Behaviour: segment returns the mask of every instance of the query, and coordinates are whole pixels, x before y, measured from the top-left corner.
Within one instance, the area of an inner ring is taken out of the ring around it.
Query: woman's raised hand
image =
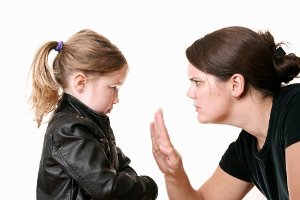
[[[179,154],[173,146],[171,142],[169,137],[168,132],[164,123],[162,109],[158,109],[154,117],[154,122],[151,122],[150,127],[152,143],[152,149],[153,155],[159,168],[164,175],[168,175],[175,176],[178,174],[184,172],[183,167],[181,155]]]

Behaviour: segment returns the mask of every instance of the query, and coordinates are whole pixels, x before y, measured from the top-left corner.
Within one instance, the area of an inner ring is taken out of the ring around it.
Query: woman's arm
[[[246,182],[232,176],[228,174],[224,171],[218,166],[214,173],[213,174],[198,190],[202,195],[204,200],[221,200],[219,199],[226,200],[242,200],[249,191],[253,188],[254,184],[250,182]]]
[[[298,143],[295,143],[286,148],[286,163],[287,177],[287,181],[289,193],[289,196],[291,200],[296,200],[300,199],[300,189],[299,191],[300,185],[300,142],[296,142]]]
[[[168,195],[170,200],[209,200],[240,200],[250,191],[254,184],[243,181],[232,176],[223,171],[219,166],[212,176],[197,190],[192,187],[183,166],[182,159],[180,155],[173,146],[164,123],[162,110],[160,108],[155,115],[154,120],[150,125],[153,155],[159,168],[164,175]]]
[[[152,147],[153,155],[160,170],[165,175],[165,179],[168,195],[170,200],[177,199],[202,199],[200,193],[193,189],[191,185],[183,167],[181,156],[176,150],[173,146],[171,142],[164,123],[161,109],[159,109],[154,118],[154,122],[151,122],[150,127],[152,143]]]

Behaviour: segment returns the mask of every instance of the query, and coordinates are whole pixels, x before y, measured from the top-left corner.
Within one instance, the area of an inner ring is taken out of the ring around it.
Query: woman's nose
[[[195,93],[192,91],[191,86],[187,92],[187,96],[190,98],[195,99]]]

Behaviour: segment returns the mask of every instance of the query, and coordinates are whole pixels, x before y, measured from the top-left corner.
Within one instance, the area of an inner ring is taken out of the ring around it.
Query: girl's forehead
[[[120,70],[122,71],[118,71],[118,72],[107,76],[103,76],[99,78],[101,80],[109,83],[110,84],[118,85],[122,85],[125,81],[127,77],[128,71],[126,70]]]

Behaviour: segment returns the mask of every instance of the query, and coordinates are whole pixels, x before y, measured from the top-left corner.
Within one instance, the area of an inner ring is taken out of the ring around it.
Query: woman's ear
[[[241,95],[244,93],[245,85],[245,81],[244,76],[243,76],[240,74],[234,74],[231,78],[232,88],[231,86],[231,91],[233,96],[238,98],[242,96]]]
[[[74,76],[73,81],[73,85],[76,91],[80,93],[82,93],[86,88],[87,78],[85,74],[81,73],[78,73]]]

